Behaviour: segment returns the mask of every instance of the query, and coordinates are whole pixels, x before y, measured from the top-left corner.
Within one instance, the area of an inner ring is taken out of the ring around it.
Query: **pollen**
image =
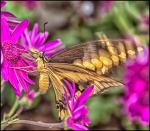
[[[5,59],[9,62],[13,64],[17,63],[20,57],[20,54],[15,44],[16,43],[11,42],[13,41],[6,40],[8,41],[4,41],[2,44],[2,49],[4,56]]]

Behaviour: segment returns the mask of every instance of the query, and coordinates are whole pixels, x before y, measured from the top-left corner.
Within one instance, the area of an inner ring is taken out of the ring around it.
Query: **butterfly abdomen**
[[[49,77],[47,73],[40,73],[39,82],[39,91],[44,94],[45,92],[46,94],[46,90],[47,91],[50,84],[49,79]]]
[[[43,59],[39,57],[37,60],[37,68],[40,73],[39,80],[39,91],[43,94],[47,92],[45,91],[47,91],[50,84],[49,76],[47,72],[47,68],[46,70]]]

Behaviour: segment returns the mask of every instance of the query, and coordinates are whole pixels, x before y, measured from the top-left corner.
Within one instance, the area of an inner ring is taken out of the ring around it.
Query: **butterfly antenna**
[[[46,41],[45,32],[45,27],[48,22],[45,22],[44,25],[44,37]],[[45,54],[46,46],[46,44],[44,50],[43,54]],[[45,44],[45,43],[44,42],[44,44]]]

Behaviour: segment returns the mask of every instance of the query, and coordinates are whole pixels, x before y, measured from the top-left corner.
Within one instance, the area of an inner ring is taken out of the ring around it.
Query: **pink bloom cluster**
[[[126,84],[125,90],[126,88],[125,95],[123,98],[123,104],[124,102],[126,112],[130,114],[130,118],[133,119],[137,118],[140,122],[145,123],[149,123],[149,50],[146,46],[145,49],[145,55],[139,55],[134,63],[126,66],[126,72],[124,75],[124,80]]]

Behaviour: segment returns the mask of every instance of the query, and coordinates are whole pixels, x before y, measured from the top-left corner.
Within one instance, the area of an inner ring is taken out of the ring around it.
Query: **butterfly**
[[[99,40],[85,42],[85,43],[75,45],[64,49],[46,58],[43,52],[39,53],[39,57],[37,59],[37,68],[40,73],[39,82],[39,89],[43,94],[48,90],[50,83],[53,85],[55,93],[56,101],[56,106],[59,111],[59,117],[61,121],[70,114],[66,106],[65,99],[65,93],[63,87],[65,87],[69,95],[69,91],[66,85],[63,80],[68,80],[69,82],[74,81],[77,86],[77,93],[81,93],[90,85],[94,85],[94,90],[92,95],[101,93],[112,87],[119,87],[124,85],[120,82],[109,77],[111,73],[117,71],[117,67],[124,65],[128,59],[132,60],[136,59],[136,55],[143,53],[143,49],[142,45],[135,42],[132,42],[128,40],[123,40],[119,39],[111,40],[107,38],[105,34],[99,32]]]

